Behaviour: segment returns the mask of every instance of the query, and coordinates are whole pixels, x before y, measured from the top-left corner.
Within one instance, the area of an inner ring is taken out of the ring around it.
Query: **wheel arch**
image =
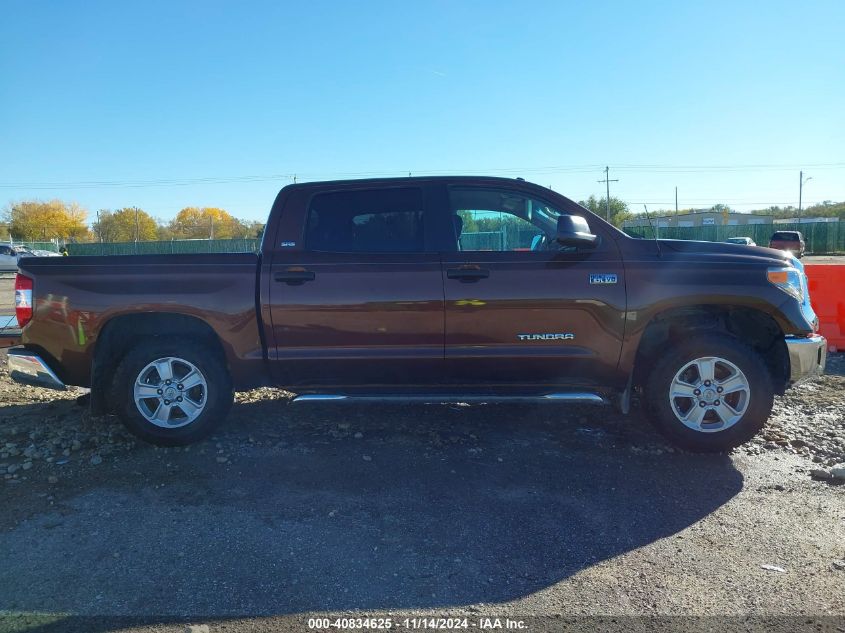
[[[200,341],[221,360],[228,371],[230,370],[222,343],[218,335],[209,324],[197,317],[180,313],[137,313],[117,315],[107,321],[100,331],[95,344],[92,362],[91,387],[91,407],[94,414],[114,411],[114,404],[109,401],[109,383],[117,366],[128,351],[145,338],[161,336],[183,336]]]
[[[770,373],[776,393],[783,393],[789,381],[789,358],[782,329],[776,320],[766,312],[746,306],[734,305],[708,305],[704,304],[670,308],[655,315],[645,327],[637,348],[632,373],[632,385],[642,387],[647,379],[648,369],[663,348],[689,336],[690,332],[715,332],[726,333],[749,345],[762,356]]]

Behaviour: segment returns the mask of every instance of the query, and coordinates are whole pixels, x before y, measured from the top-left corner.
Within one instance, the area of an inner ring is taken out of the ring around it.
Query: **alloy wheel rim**
[[[735,425],[743,416],[748,408],[751,392],[750,385],[746,376],[735,364],[723,358],[710,356],[698,358],[684,365],[675,375],[669,387],[669,396],[670,406],[676,418],[688,428],[698,432],[709,433],[723,431]]]
[[[179,428],[188,425],[197,419],[205,408],[207,400],[207,382],[201,371],[189,361],[176,357],[163,357],[151,362],[141,370],[134,381],[133,390],[134,401],[138,410],[147,421],[159,427],[169,429]]]

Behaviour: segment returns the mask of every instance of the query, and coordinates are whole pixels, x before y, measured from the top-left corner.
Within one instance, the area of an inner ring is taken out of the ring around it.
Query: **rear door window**
[[[309,205],[305,231],[305,250],[324,252],[387,253],[421,252],[425,251],[423,223],[423,197],[421,188],[398,188],[348,191],[319,194],[313,197]]]

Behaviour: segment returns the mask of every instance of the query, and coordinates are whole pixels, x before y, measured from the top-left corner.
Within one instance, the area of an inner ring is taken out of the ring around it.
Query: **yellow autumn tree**
[[[223,209],[211,207],[200,208],[196,207],[188,207],[181,210],[170,224],[170,228],[174,236],[179,239],[228,239],[244,236],[244,228],[240,222]]]
[[[11,205],[7,213],[7,218],[10,225],[11,235],[17,240],[48,240],[53,238],[68,239],[84,239],[89,235],[86,223],[87,211],[75,203],[68,203],[58,200],[46,201],[19,201]]]
[[[97,221],[93,227],[94,232],[99,240],[105,242],[116,242],[143,241],[150,241],[158,239],[158,225],[154,218],[146,212],[136,207],[118,209],[117,211],[101,210]]]

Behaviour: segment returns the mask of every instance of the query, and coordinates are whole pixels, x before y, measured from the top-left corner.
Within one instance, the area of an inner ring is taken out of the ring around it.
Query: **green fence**
[[[461,249],[470,251],[483,250],[503,250],[504,234],[499,231],[493,231],[491,232],[463,232],[460,238]]]
[[[500,231],[472,232],[462,232],[460,239],[461,249],[468,251],[478,250],[507,251],[521,249],[530,249],[534,237],[541,232],[538,228],[524,229],[513,226],[507,225]]]
[[[784,224],[728,225],[689,227],[662,227],[658,229],[660,238],[709,241],[723,241],[731,237],[751,237],[758,245],[767,246],[774,231],[799,230],[805,237],[807,254],[830,254],[845,253],[845,222],[816,222],[818,223]],[[231,239],[227,240],[185,240],[109,243],[68,243],[67,247],[70,255],[187,254],[194,253],[234,253],[257,252],[261,243],[259,239]],[[532,240],[537,231],[514,229],[489,232],[464,232],[460,238],[463,250],[507,250],[530,248]],[[625,232],[635,237],[653,238],[651,227],[625,227]],[[58,250],[55,244],[48,242],[20,242],[34,249]]]
[[[845,222],[836,222],[736,225],[703,226],[691,227],[661,227],[657,230],[660,238],[708,241],[723,241],[731,237],[749,237],[760,246],[768,246],[770,238],[775,231],[799,231],[803,234],[806,244],[806,252],[814,254],[828,254],[845,253]],[[627,227],[623,230],[630,235],[637,237],[654,238],[651,227]]]
[[[99,255],[174,254],[223,253],[244,253],[257,252],[261,241],[257,239],[228,239],[226,240],[186,240],[98,243],[71,243],[67,244],[69,255]]]

